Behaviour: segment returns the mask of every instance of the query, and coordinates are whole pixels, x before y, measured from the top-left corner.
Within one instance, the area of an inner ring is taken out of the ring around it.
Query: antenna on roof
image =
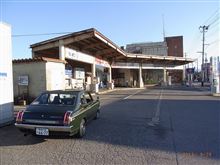
[[[163,31],[163,37],[165,41],[165,29],[164,18],[164,14],[162,14],[162,19]]]

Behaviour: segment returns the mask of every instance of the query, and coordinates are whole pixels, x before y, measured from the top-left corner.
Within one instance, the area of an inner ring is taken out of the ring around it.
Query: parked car
[[[76,135],[79,137],[84,137],[86,130],[86,125],[90,120],[99,118],[100,114],[100,102],[98,98],[94,100],[90,92],[87,92],[83,90],[70,90],[66,91],[60,90],[54,91],[48,91],[44,92],[38,97],[23,111],[19,111],[17,115],[16,120],[15,126],[21,131],[27,134],[32,133],[39,135],[48,136],[52,134],[67,134],[71,136]]]

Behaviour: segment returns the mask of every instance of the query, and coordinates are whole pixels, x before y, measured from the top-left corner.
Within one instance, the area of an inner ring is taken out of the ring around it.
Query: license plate
[[[49,136],[49,130],[46,128],[36,128],[36,135],[38,135]]]

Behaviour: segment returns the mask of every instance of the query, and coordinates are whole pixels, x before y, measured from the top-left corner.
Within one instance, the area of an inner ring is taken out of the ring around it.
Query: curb
[[[107,93],[118,90],[116,89],[112,89],[110,90],[103,91],[101,92],[96,93],[98,94],[103,94]]]
[[[128,90],[139,90],[137,89],[141,90],[146,89],[146,87],[138,88],[130,88],[124,87],[126,88],[116,88],[104,91],[100,92],[97,93],[99,94],[103,94],[115,91],[119,91]]]
[[[213,93],[212,96],[216,97],[220,97],[220,93]]]

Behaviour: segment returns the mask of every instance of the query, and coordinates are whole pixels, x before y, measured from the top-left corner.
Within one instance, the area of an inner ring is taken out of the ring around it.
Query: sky
[[[81,31],[90,28],[95,28],[119,46],[124,46],[127,44],[139,42],[154,42],[163,41],[163,17],[164,21],[165,36],[177,36],[182,35],[184,40],[184,52],[188,58],[198,59],[201,64],[201,56],[202,46],[202,34],[199,29],[199,26],[207,25],[211,24],[208,30],[205,34],[206,40],[205,52],[207,53],[207,57],[220,55],[220,45],[219,41],[220,37],[220,11],[220,0],[146,0],[78,0],[0,0],[0,20],[11,25],[12,29],[12,53],[13,59],[27,58],[31,58],[31,52],[30,45],[51,38],[62,35],[34,35],[37,34],[43,34]]]

